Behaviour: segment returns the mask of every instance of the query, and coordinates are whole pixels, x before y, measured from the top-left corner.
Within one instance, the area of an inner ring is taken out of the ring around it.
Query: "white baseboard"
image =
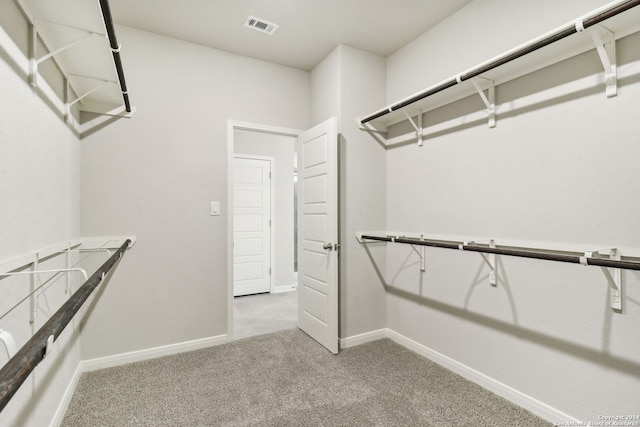
[[[550,422],[555,423],[569,422],[580,423],[577,419],[542,402],[457,361],[390,329],[385,328],[354,336],[341,339],[340,344],[341,348],[348,348],[383,338],[389,338],[400,345],[469,380]]]
[[[341,338],[339,341],[340,348],[344,349],[347,348],[352,347],[373,341],[388,337],[387,329],[381,329],[345,338]]]
[[[81,369],[80,362],[76,368],[67,386],[50,424],[50,427],[57,427],[61,425],[63,419],[66,412],[68,408],[81,376],[83,371]]]
[[[395,342],[452,371],[466,379],[473,382],[515,404],[525,409],[550,422],[555,423],[568,422],[581,423],[577,419],[542,402],[480,372],[432,349],[426,346],[408,338],[394,331],[387,329],[387,336]]]
[[[275,293],[290,292],[295,290],[297,285],[293,284],[291,285],[286,285],[274,286],[271,291],[271,293]]]
[[[82,372],[86,372],[141,361],[174,354],[201,349],[226,343],[228,342],[228,334],[222,335],[169,345],[156,347],[94,359],[84,360],[80,362],[80,367],[82,368]]]

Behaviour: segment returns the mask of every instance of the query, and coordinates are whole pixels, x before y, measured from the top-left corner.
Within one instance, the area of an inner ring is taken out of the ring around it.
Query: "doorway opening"
[[[297,297],[297,266],[296,175],[296,144],[299,131],[237,122],[229,122],[229,215],[233,226],[230,233],[232,243],[229,256],[233,277],[230,281],[229,332],[233,340],[296,327],[298,318]]]

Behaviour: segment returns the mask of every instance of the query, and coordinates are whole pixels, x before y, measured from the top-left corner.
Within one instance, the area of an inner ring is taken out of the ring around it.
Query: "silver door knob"
[[[326,243],[323,245],[323,249],[328,250],[332,250],[333,246],[332,243]]]

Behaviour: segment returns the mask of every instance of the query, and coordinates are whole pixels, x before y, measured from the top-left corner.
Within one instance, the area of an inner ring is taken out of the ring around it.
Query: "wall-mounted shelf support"
[[[48,23],[77,30],[85,33],[85,35],[37,59],[38,30],[37,27],[37,22],[42,20],[36,20],[35,22],[31,27],[31,47],[30,74],[29,80],[33,87],[38,87],[38,82],[37,78],[38,72],[38,66],[45,61],[54,57],[60,53],[82,42],[94,37],[105,37],[104,34],[97,33],[84,29],[50,21],[43,21]]]
[[[605,91],[607,97],[613,97],[617,96],[617,75],[616,54],[614,33],[605,28],[600,25],[597,25],[588,30],[589,33],[593,40],[596,50],[604,68],[605,76]]]
[[[8,357],[11,359],[16,352],[16,346],[15,341],[12,334],[7,331],[0,329],[0,341],[2,341],[5,347]]]
[[[496,118],[495,95],[495,85],[493,80],[482,78],[484,77],[477,77],[470,80],[473,85],[478,93],[481,99],[485,105],[487,109],[488,115],[488,124],[490,128],[494,128],[496,125]],[[484,91],[478,83],[477,80],[479,79],[488,82],[487,96]]]
[[[418,146],[423,147],[423,139],[422,116],[423,114],[422,109],[420,109],[417,116],[417,125],[414,121],[410,115],[404,110],[402,111],[415,130],[416,131],[416,135]]]
[[[489,282],[491,286],[496,287],[497,285],[497,272],[496,255],[491,253],[487,254],[481,252],[480,254],[490,269],[489,276]],[[489,245],[490,248],[496,248],[495,240],[491,239]]]
[[[70,102],[67,97],[66,104],[66,113],[65,118],[68,123],[71,123],[71,107],[78,102],[80,102],[85,98],[90,95],[104,87],[110,84],[117,84],[117,82],[113,81],[96,78],[88,76],[76,75],[70,75],[67,77],[80,77],[102,82],[99,85],[83,94],[79,96],[74,100]],[[67,86],[70,90],[70,83],[68,78],[67,80]],[[67,93],[71,92],[69,89]]]
[[[360,119],[356,119],[356,122],[358,126],[358,129],[364,131],[375,134],[378,134],[386,137],[387,133],[386,131],[382,131],[374,128],[368,123],[361,124],[359,120]]]
[[[618,268],[614,268],[600,267],[603,273],[607,279],[612,289],[610,296],[610,308],[621,311],[622,309],[622,302],[623,290],[621,276],[621,270]],[[588,265],[589,259],[600,256],[602,252],[607,252],[608,259],[618,261],[621,259],[620,252],[615,248],[606,248],[585,252],[584,256],[584,260],[580,259],[583,265]]]
[[[424,272],[426,271],[425,262],[425,247],[421,246],[419,250],[414,246],[416,245],[411,245],[412,249],[417,253],[420,258],[420,269],[423,273]],[[424,240],[424,236],[420,234],[420,240],[422,241]]]

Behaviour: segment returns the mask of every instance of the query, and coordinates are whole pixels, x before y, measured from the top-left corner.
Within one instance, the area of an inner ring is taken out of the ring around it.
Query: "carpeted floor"
[[[335,357],[298,329],[291,329],[205,349],[83,374],[62,424],[65,427],[142,425],[147,426],[491,426],[545,426],[550,424],[526,411],[387,339],[381,340],[343,350]]]

